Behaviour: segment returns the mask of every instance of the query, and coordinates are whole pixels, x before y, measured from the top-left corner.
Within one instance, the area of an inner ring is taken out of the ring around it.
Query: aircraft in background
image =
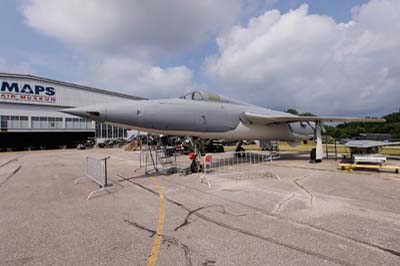
[[[387,156],[379,154],[379,149],[386,146],[391,146],[400,145],[400,142],[379,141],[369,140],[351,140],[344,145],[350,149],[351,159],[354,163],[361,163],[384,164],[387,160]]]
[[[323,154],[321,134],[324,122],[385,122],[385,119],[370,118],[335,117],[315,116],[299,116],[277,111],[231,99],[208,92],[194,91],[176,99],[128,101],[116,103],[64,109],[62,112],[125,128],[135,129],[151,133],[176,136],[186,136],[210,139],[240,140],[260,140],[264,141],[271,140],[287,141],[291,144],[296,144],[306,140],[315,139],[317,143],[313,158],[318,161],[322,160]]]
[[[355,151],[358,149],[361,151],[370,152],[376,152],[378,148],[379,148],[387,146],[391,146],[400,145],[400,142],[379,141],[372,140],[351,140],[347,142],[346,142],[345,146]]]

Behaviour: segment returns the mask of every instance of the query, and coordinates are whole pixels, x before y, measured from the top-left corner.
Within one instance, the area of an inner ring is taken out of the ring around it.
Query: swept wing
[[[385,122],[385,119],[377,118],[367,118],[345,117],[340,117],[318,116],[306,116],[284,115],[285,116],[279,115],[268,115],[245,112],[245,117],[251,122],[255,124],[264,124],[281,123],[304,122],[375,122],[373,123],[381,122],[381,123]]]

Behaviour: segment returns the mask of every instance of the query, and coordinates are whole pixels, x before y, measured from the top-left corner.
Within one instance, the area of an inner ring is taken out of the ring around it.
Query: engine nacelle
[[[298,140],[306,140],[311,139],[314,137],[315,131],[315,123],[313,122],[297,122],[295,123],[289,123],[288,125],[293,135],[300,139]]]

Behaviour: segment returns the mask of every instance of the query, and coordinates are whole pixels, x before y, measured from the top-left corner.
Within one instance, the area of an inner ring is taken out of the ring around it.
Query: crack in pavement
[[[314,197],[312,192],[308,190],[305,186],[299,183],[299,181],[312,177],[319,174],[320,173],[316,171],[310,174],[293,179],[292,182],[304,192],[309,198],[309,206],[310,208],[313,207],[313,201]]]
[[[292,244],[286,243],[277,239],[259,234],[240,228],[227,224],[211,218],[198,212],[194,212],[193,214],[202,219],[218,226],[252,237],[275,244],[289,249],[315,257],[342,265],[351,266],[356,266],[341,259],[336,258],[326,255],[304,248],[296,246]],[[155,195],[159,196],[159,193],[141,184],[128,179],[123,179]],[[164,196],[167,201],[175,205],[184,209],[189,212],[191,211],[190,209],[181,203]]]
[[[18,164],[20,165],[15,169],[14,170],[11,174],[6,177],[0,184],[0,188],[8,181],[22,168],[22,164]]]
[[[5,263],[7,264],[12,263],[9,265],[24,265],[29,263],[33,261],[34,259],[34,257],[22,257],[24,258],[19,258],[11,260],[6,260]]]
[[[201,266],[215,266],[216,260],[214,260],[210,259],[212,260],[208,259],[206,261],[201,264]]]
[[[271,213],[273,215],[277,215],[277,214],[280,210],[282,208],[289,203],[289,201],[295,197],[296,197],[297,193],[292,193],[291,195],[282,200],[277,204],[275,208]]]
[[[235,227],[219,221],[206,216],[199,213],[194,214],[204,220],[214,224],[233,231],[262,240],[284,247],[290,249],[294,250],[298,252],[313,256],[321,259],[336,263],[341,265],[350,266],[356,266],[343,260],[332,257],[304,248],[296,246],[292,244],[286,243],[274,238],[255,233],[241,228]]]
[[[174,231],[176,231],[184,227],[185,226],[190,224],[189,218],[198,211],[210,208],[214,208],[217,207],[222,209],[221,212],[221,213],[225,215],[229,215],[238,217],[240,216],[244,216],[248,215],[247,213],[243,214],[233,214],[226,211],[225,206],[217,204],[216,205],[212,205],[200,207],[192,210],[188,212],[187,216],[185,218],[184,222],[175,228]]]
[[[400,257],[400,251],[384,247],[374,243],[369,242],[365,240],[358,239],[354,237],[336,232],[322,227],[300,221],[279,215],[277,214],[275,215],[261,208],[260,208],[230,199],[226,198],[207,192],[198,189],[190,186],[181,184],[182,183],[176,183],[171,181],[163,180],[175,185],[180,185],[206,195],[211,196],[248,208],[254,210],[263,215],[288,223],[299,226],[302,226],[309,229],[314,230],[317,232],[323,233],[340,238],[344,240],[353,241],[353,242],[364,246],[368,248],[372,248],[389,253],[396,256]]]
[[[5,166],[10,163],[16,161],[18,161],[18,157],[11,159],[7,161],[0,165],[0,168]]]
[[[126,219],[122,220],[130,225],[137,227],[137,228],[148,232],[151,233],[150,238],[151,238],[158,233],[154,230],[149,229],[144,226],[141,225],[135,222],[134,222]]]
[[[182,248],[185,258],[185,262],[186,266],[193,266],[192,257],[191,258],[193,252],[189,247],[178,240],[177,238],[163,234],[161,235],[163,243],[168,243],[175,246]],[[133,221],[131,221],[127,219],[123,219],[123,221],[130,225],[134,226],[139,229],[151,233],[150,238],[154,237],[158,233],[156,231],[148,228]]]

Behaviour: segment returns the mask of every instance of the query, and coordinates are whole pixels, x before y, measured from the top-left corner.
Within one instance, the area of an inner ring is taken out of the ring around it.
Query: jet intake
[[[99,117],[100,116],[100,112],[96,111],[87,111],[86,113],[91,116],[94,116]]]
[[[304,140],[313,138],[314,136],[314,131],[315,133],[314,127],[313,127],[315,123],[313,122],[306,123],[302,122],[296,122],[294,123],[289,123],[288,125],[292,134]]]

